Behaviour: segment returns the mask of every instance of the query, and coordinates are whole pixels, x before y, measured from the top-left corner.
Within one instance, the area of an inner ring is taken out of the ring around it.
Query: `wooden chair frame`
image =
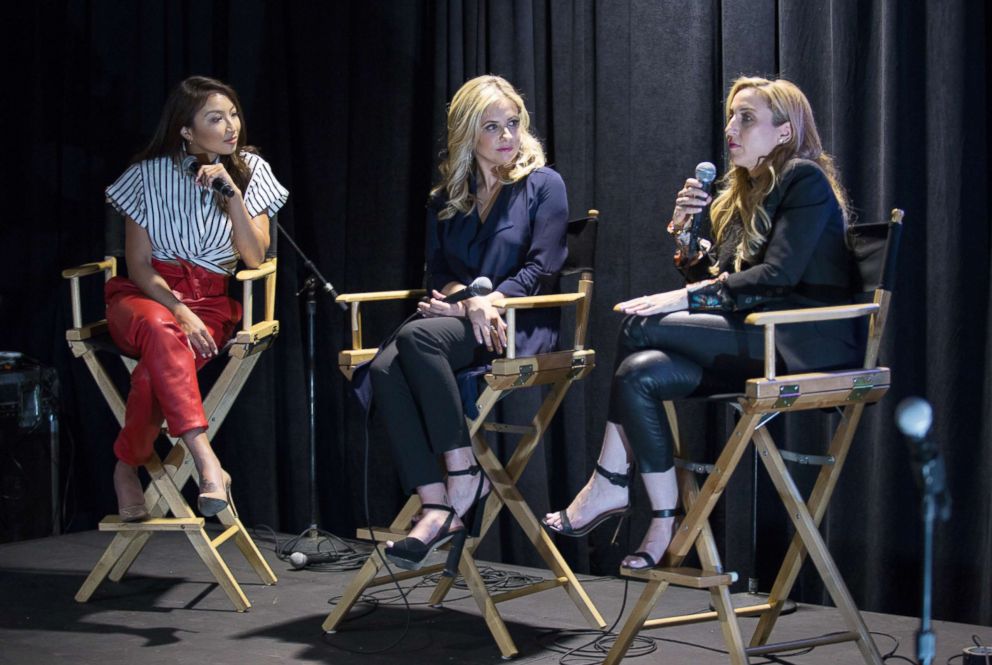
[[[145,466],[152,480],[145,491],[145,505],[152,517],[144,522],[125,523],[116,515],[109,515],[100,522],[99,530],[115,532],[115,536],[76,594],[77,602],[86,602],[107,576],[116,583],[122,579],[155,531],[183,531],[238,612],[246,611],[251,605],[217,548],[231,538],[265,585],[273,584],[278,580],[231,506],[216,516],[225,529],[212,539],[205,529],[205,519],[196,516],[181,494],[182,488],[196,473],[192,458],[181,439],[168,437],[173,445],[163,463],[156,453]],[[208,422],[207,436],[212,439],[248,378],[262,351],[271,346],[280,328],[274,317],[276,259],[271,258],[255,269],[238,271],[235,278],[243,284],[243,324],[230,343],[228,362],[203,403]],[[83,324],[80,284],[81,277],[102,273],[106,281],[116,275],[117,259],[111,255],[104,260],[64,270],[62,276],[70,281],[73,327],[67,331],[66,338],[73,355],[82,358],[119,423],[124,424],[125,403],[95,351],[106,347],[107,321]],[[264,319],[253,324],[253,283],[264,279]],[[137,363],[136,359],[120,356],[130,373]]]
[[[495,360],[485,378],[486,386],[477,400],[478,417],[466,419],[475,456],[492,483],[493,490],[487,501],[479,537],[468,539],[457,567],[505,659],[519,653],[496,606],[499,603],[558,587],[563,588],[590,626],[603,630],[605,622],[551,539],[521,495],[516,485],[569,388],[592,371],[595,364],[595,351],[585,348],[593,284],[592,271],[582,271],[576,293],[504,299],[494,302],[495,306],[506,311],[508,342],[506,357]],[[555,577],[525,587],[494,595],[489,593],[476,565],[474,552],[504,505],[552,572]],[[516,357],[514,343],[517,309],[577,306],[574,349],[520,358]],[[333,633],[365,589],[440,572],[445,564],[428,565],[417,571],[396,571],[392,574],[379,575],[384,559],[381,543],[349,584],[334,609],[323,623],[323,630]],[[350,379],[356,365],[371,359],[378,349],[362,349],[360,303],[373,301],[416,298],[426,294],[422,289],[343,295],[337,299],[350,305],[354,348],[340,352],[339,369]],[[487,423],[486,419],[499,399],[510,390],[549,384],[550,390],[529,426]],[[358,530],[357,537],[367,539],[371,530],[377,543],[404,538],[411,527],[411,519],[420,509],[420,499],[413,494],[387,529],[369,527]],[[485,431],[522,435],[508,463],[504,466],[486,440]],[[429,600],[431,605],[440,606],[454,582],[454,578],[442,577]],[[589,218],[598,219],[598,211],[589,210]]]
[[[745,393],[736,400],[740,419],[701,489],[691,469],[677,468],[680,498],[686,513],[670,545],[662,567],[641,571],[620,570],[622,575],[647,581],[646,587],[605,660],[606,665],[618,664],[641,628],[658,628],[718,619],[732,664],[743,665],[753,656],[850,641],[856,642],[865,663],[882,665],[881,656],[818,529],[850,451],[852,440],[866,405],[879,401],[890,387],[890,370],[876,364],[892,291],[883,283],[875,290],[874,303],[755,313],[746,317],[746,324],[765,326],[765,377],[746,381]],[[766,603],[734,610],[728,589],[738,576],[724,569],[707,519],[750,443],[754,445],[796,530]],[[863,369],[775,376],[775,325],[854,318],[869,316],[869,333]],[[803,498],[787,468],[785,458],[763,425],[768,414],[837,407],[843,414],[808,500]],[[770,644],[769,637],[798,576],[807,553],[847,626],[843,633]],[[648,618],[663,591],[671,584],[709,590],[714,611],[656,619]],[[749,644],[745,647],[737,615],[761,616]],[[664,403],[674,436],[676,457],[681,453],[674,404]],[[694,545],[703,569],[681,568],[681,563]],[[903,211],[892,210],[890,225],[902,225]],[[894,258],[894,250],[888,250],[887,262]]]

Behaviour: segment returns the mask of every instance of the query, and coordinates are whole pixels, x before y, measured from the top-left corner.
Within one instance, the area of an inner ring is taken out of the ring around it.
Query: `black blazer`
[[[826,176],[815,162],[796,158],[786,165],[777,185],[766,198],[763,205],[772,222],[772,228],[760,262],[745,267],[738,272],[734,272],[734,254],[737,243],[732,236],[717,248],[715,260],[721,271],[731,273],[723,286],[723,309],[760,311],[844,304],[854,301],[853,259],[845,243],[845,226],[842,212]],[[863,325],[854,320],[833,321],[782,325],[776,330],[777,351],[789,372],[855,365],[863,353],[860,329]],[[695,266],[688,279],[705,278]]]

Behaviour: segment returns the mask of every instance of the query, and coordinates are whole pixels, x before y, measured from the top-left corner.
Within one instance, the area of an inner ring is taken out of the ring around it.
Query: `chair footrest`
[[[623,575],[640,579],[666,582],[672,585],[693,588],[702,589],[720,586],[728,586],[738,580],[737,572],[720,573],[719,571],[681,567],[676,568],[656,568],[640,570],[621,569]]]
[[[182,531],[202,529],[205,523],[204,518],[154,518],[139,522],[123,522],[119,515],[107,515],[99,524],[99,531]]]
[[[406,537],[409,532],[401,531],[392,531],[386,527],[371,527],[374,537],[377,542],[384,542],[387,540],[398,540]],[[363,527],[356,530],[356,539],[370,541],[370,527]]]
[[[567,577],[558,577],[531,584],[525,587],[492,595],[492,601],[497,604],[547,590],[562,587],[569,583]]]

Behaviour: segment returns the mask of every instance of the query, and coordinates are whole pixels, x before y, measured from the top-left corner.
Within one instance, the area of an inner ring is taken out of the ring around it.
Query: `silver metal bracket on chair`
[[[794,402],[801,396],[799,384],[786,384],[779,387],[779,397],[772,408],[786,408],[791,407]]]
[[[533,374],[533,365],[529,364],[524,364],[519,367],[518,372],[518,376],[514,383],[514,386],[521,386],[525,384]]]
[[[787,461],[803,465],[808,465],[823,466],[835,464],[835,457],[831,455],[824,456],[816,455],[812,455],[797,453],[785,450],[780,450],[779,452],[782,458]]]
[[[587,366],[587,361],[585,356],[580,357],[573,357],[571,364],[571,369],[568,375],[568,379],[573,379],[579,375]]]
[[[862,401],[869,392],[873,389],[874,385],[870,376],[861,376],[854,379],[852,389],[848,395],[847,401]]]
[[[716,465],[699,463],[679,458],[675,458],[674,463],[676,467],[698,474],[708,474],[712,473]]]

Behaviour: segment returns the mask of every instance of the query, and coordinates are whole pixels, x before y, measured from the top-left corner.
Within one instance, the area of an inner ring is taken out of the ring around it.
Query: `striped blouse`
[[[201,187],[169,157],[159,157],[131,165],[106,191],[107,198],[120,213],[132,219],[150,235],[153,258],[161,260],[182,259],[216,273],[232,273],[239,256],[233,244],[232,223],[229,215],[216,204],[214,193]],[[253,218],[265,212],[271,218],[285,203],[289,193],[275,178],[269,164],[259,156],[251,153],[241,153],[242,157],[251,170],[251,176],[243,197],[248,214]]]

